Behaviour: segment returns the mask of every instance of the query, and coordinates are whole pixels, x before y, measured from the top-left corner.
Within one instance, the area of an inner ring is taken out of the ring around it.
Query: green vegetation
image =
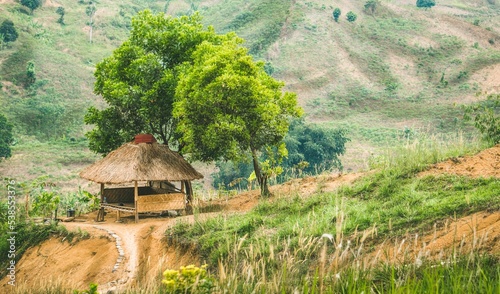
[[[333,15],[335,22],[338,22],[338,20],[341,14],[341,12],[340,8],[335,8],[333,11]]]
[[[420,8],[430,8],[436,5],[435,0],[417,0],[416,2],[416,6]]]
[[[497,257],[470,254],[463,255],[458,251],[449,251],[438,260],[413,260],[414,253],[402,254],[403,260],[383,266],[371,257],[369,266],[364,258],[370,251],[370,244],[390,238],[402,239],[410,235],[424,235],[435,222],[452,215],[458,217],[489,208],[499,208],[497,192],[500,187],[499,179],[485,178],[474,179],[460,176],[446,175],[419,177],[417,173],[426,169],[429,164],[462,154],[466,149],[460,144],[453,147],[445,147],[436,142],[417,140],[411,144],[395,149],[385,157],[374,160],[375,172],[362,178],[350,186],[345,186],[333,193],[322,193],[320,181],[315,195],[304,197],[299,194],[276,195],[273,199],[262,201],[249,213],[200,219],[195,218],[194,224],[179,223],[165,233],[170,243],[180,246],[196,244],[202,260],[206,260],[217,275],[220,288],[243,293],[265,290],[269,293],[290,292],[296,289],[306,292],[323,290],[327,293],[357,293],[371,289],[376,292],[405,293],[410,288],[412,293],[426,293],[437,286],[457,294],[466,289],[483,293],[495,293],[499,288],[495,284],[500,278],[497,266],[499,262]],[[415,241],[416,251],[421,250],[419,243]],[[402,245],[395,241],[394,250]],[[242,276],[241,270],[252,274]],[[473,282],[469,279],[471,275],[477,277]]]
[[[206,269],[206,265],[199,267],[192,265],[187,266],[183,266],[178,270],[166,270],[163,274],[164,280],[162,280],[162,284],[164,284],[167,292],[173,294],[196,293],[205,294],[213,293],[215,279],[208,276]]]
[[[20,0],[20,3],[24,6],[25,6],[30,9],[30,10],[33,15],[33,11],[38,8],[42,5],[42,0]]]
[[[0,158],[7,158],[11,157],[11,146],[13,142],[12,127],[12,126],[7,120],[3,114],[0,114]]]
[[[467,106],[464,107],[465,113],[465,120],[474,120],[474,126],[483,134],[483,138],[487,141],[493,144],[497,144],[500,143],[500,94],[492,94],[488,95],[486,100],[478,104]]]
[[[56,13],[60,16],[57,21],[59,24],[64,25],[64,19],[65,11],[64,7],[60,6],[56,9]]]
[[[355,22],[357,18],[357,16],[354,12],[350,11],[346,14],[346,19],[350,22]]]
[[[12,42],[16,41],[18,37],[18,33],[14,26],[14,23],[10,20],[4,20],[0,26],[0,36],[2,36],[2,41],[5,42]]]
[[[286,150],[282,141],[287,132],[290,119],[301,116],[302,110],[297,105],[296,94],[287,92],[282,93],[283,83],[277,81],[265,73],[263,62],[254,62],[246,49],[240,46],[241,40],[232,39],[219,45],[204,43],[200,45],[194,53],[194,64],[184,72],[176,92],[178,99],[174,108],[174,116],[179,119],[179,132],[183,134],[182,142],[186,144],[186,150],[196,158],[207,162],[219,159],[242,161],[247,153],[251,154],[255,174],[263,196],[269,195],[267,182],[275,165],[272,157],[261,164],[257,153],[275,147],[279,156],[286,155]],[[272,156],[269,150],[267,155]]]
[[[195,14],[178,18],[166,17],[162,14],[153,15],[150,11],[143,11],[133,18],[131,34],[128,41],[124,42],[113,54],[97,64],[95,89],[95,93],[103,96],[109,107],[100,111],[95,107],[91,107],[85,117],[85,123],[95,125],[94,129],[86,134],[90,142],[90,149],[99,153],[106,154],[132,139],[134,135],[143,132],[150,133],[160,138],[162,143],[178,149],[183,149],[178,140],[180,135],[176,131],[177,121],[172,115],[175,92],[179,78],[179,72],[182,67],[192,62],[192,54],[198,45],[204,41],[219,43],[227,37],[216,34],[212,28],[205,29],[201,23],[201,15]]]

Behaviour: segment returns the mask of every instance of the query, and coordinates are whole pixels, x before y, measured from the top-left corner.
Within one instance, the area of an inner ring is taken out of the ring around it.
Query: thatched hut
[[[135,221],[138,221],[139,213],[172,210],[177,210],[189,208],[192,200],[192,191],[191,180],[204,178],[182,156],[171,150],[166,145],[158,144],[153,136],[148,134],[136,135],[134,141],[125,144],[108,154],[107,156],[81,171],[80,177],[101,184],[101,207],[96,220],[103,221],[105,208],[117,211],[117,218],[121,217],[119,212],[130,212],[135,214]],[[105,185],[116,185],[119,184],[133,184],[132,187],[120,187],[106,188]],[[170,182],[181,182],[179,187]]]

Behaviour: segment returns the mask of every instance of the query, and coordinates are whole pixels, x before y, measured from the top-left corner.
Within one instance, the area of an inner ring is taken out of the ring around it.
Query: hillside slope
[[[127,38],[131,18],[138,10],[149,9],[175,16],[200,11],[207,25],[213,25],[218,32],[235,31],[247,40],[246,46],[257,58],[267,60],[274,70],[273,76],[286,82],[287,90],[297,92],[300,104],[305,108],[308,120],[320,123],[327,127],[342,127],[347,129],[352,140],[343,159],[345,167],[349,170],[363,169],[370,154],[401,139],[404,130],[413,133],[452,134],[464,129],[461,110],[455,105],[477,101],[485,96],[474,96],[478,92],[498,92],[500,71],[500,5],[480,0],[439,1],[434,8],[426,10],[416,8],[413,1],[381,1],[373,13],[364,11],[365,1],[262,1],[224,0],[190,1],[179,0],[163,1],[91,1],[48,0],[32,14],[14,0],[3,0],[0,4],[0,21],[11,18],[20,34],[18,40],[0,50],[0,104],[2,111],[15,126],[17,143],[12,160],[0,163],[0,173],[20,179],[29,179],[49,173],[58,177],[64,176],[50,162],[59,161],[57,153],[51,152],[46,144],[37,144],[36,141],[81,139],[88,128],[83,126],[82,119],[88,106],[104,107],[102,99],[93,94],[93,67]],[[82,152],[79,145],[74,149],[65,145],[71,157],[77,157],[84,164],[95,159],[88,153]],[[46,152],[44,167],[25,169],[23,163],[41,160],[34,155]],[[30,82],[27,77],[27,66],[30,61],[35,65],[36,82]],[[90,36],[90,19],[85,10],[93,5],[96,9]],[[332,11],[336,6],[343,11],[338,24],[333,20]],[[64,25],[57,23],[59,5],[65,8]],[[351,10],[359,16],[352,24],[344,16]],[[74,177],[80,165],[76,164],[74,174],[65,177]]]

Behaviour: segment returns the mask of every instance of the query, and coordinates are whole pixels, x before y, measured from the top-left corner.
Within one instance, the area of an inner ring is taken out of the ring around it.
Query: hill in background
[[[1,0],[0,5],[0,21],[12,19],[19,34],[19,39],[0,50],[0,108],[15,127],[17,141],[12,158],[0,163],[0,174],[25,180],[48,174],[72,185],[83,184],[75,177],[80,168],[98,158],[88,151],[83,136],[88,127],[83,126],[82,119],[86,109],[91,105],[104,106],[103,101],[92,93],[94,65],[107,56],[127,38],[131,19],[139,10],[148,9],[176,16],[200,11],[207,25],[213,25],[218,32],[234,31],[247,40],[246,46],[255,57],[267,61],[273,76],[286,82],[287,90],[296,92],[309,120],[332,128],[346,128],[352,140],[343,159],[346,170],[366,169],[368,158],[386,146],[419,134],[452,136],[461,130],[469,130],[462,122],[462,111],[456,106],[485,98],[477,92],[500,92],[500,4],[494,0],[482,1],[471,0],[439,1],[435,7],[426,10],[415,7],[414,1],[381,1],[372,12],[364,9],[365,1],[264,1],[222,0],[200,1],[87,1],[47,0],[32,13],[15,1]],[[57,22],[60,15],[55,12],[60,6],[65,8],[64,25]],[[27,77],[27,65],[34,64],[35,82]],[[338,23],[333,20],[332,11],[338,7],[343,11]],[[345,17],[349,10],[359,16],[355,22],[348,22]],[[86,12],[89,7],[95,7],[91,36],[90,16]],[[472,138],[476,133],[467,132]]]

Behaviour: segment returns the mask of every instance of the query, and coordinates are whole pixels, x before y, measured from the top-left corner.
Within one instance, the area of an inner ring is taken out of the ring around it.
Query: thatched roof
[[[169,149],[168,146],[156,143],[137,143],[131,142],[123,145],[103,158],[80,172],[80,177],[99,183],[111,184],[126,183],[136,181],[176,181],[200,179],[204,177],[198,172],[181,156],[177,153]]]

